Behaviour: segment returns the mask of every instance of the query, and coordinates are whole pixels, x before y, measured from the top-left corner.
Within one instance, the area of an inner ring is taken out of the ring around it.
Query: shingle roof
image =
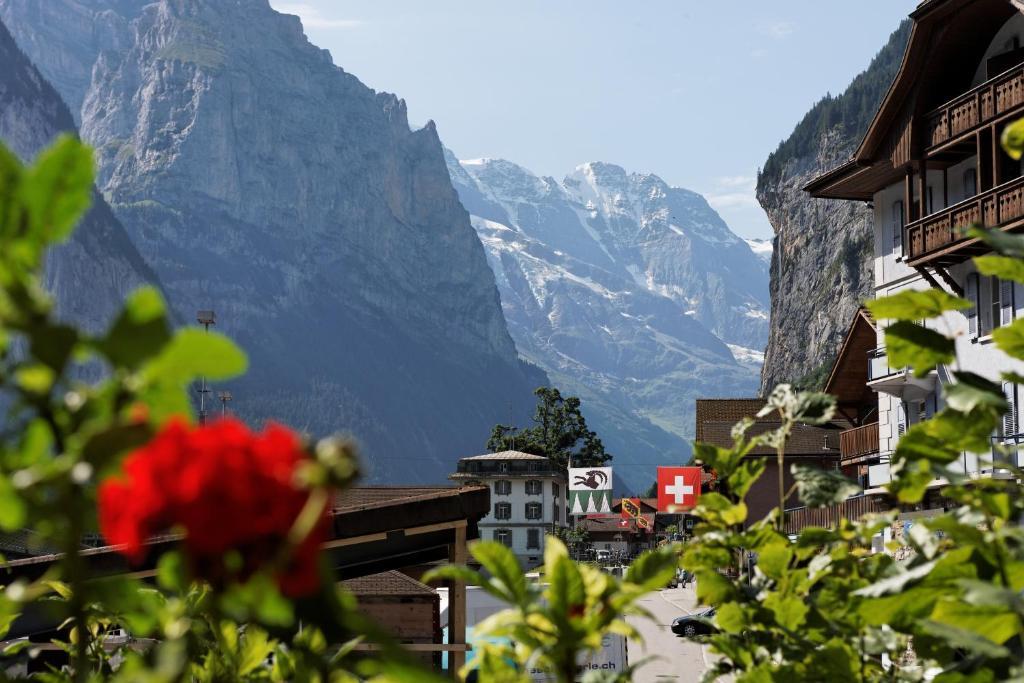
[[[762,398],[750,398],[746,399],[696,399],[696,429],[695,436],[697,441],[706,442],[707,438],[703,434],[703,425],[714,422],[723,422],[732,425],[747,417],[753,418],[766,404],[766,400]]]
[[[346,580],[342,582],[343,586],[352,593],[358,596],[377,595],[434,595],[435,591],[428,586],[398,571],[385,572]]]
[[[459,460],[471,460],[473,461],[486,460],[548,460],[548,458],[541,456],[515,451],[503,451],[505,452],[491,453],[462,458]]]
[[[786,445],[785,454],[790,455],[839,455],[839,429],[806,425],[796,425],[793,429],[791,437]],[[733,443],[731,432],[734,423],[726,421],[704,423],[700,441],[724,448],[732,447]],[[781,423],[765,421],[754,424],[747,432],[748,436],[755,436],[778,428]],[[775,448],[760,446],[750,452],[754,455],[775,455]]]
[[[454,496],[467,489],[479,487],[451,486],[365,486],[352,488],[342,491],[334,500],[334,511],[353,510],[363,508]]]

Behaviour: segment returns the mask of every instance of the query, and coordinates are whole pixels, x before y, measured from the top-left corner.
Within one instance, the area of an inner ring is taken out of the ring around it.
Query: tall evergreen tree
[[[580,410],[581,400],[576,397],[563,397],[556,387],[540,387],[534,393],[539,399],[533,419],[534,426],[520,430],[510,425],[495,425],[486,446],[490,452],[513,450],[547,457],[566,469],[570,463],[575,467],[601,466],[613,458],[605,449],[598,435],[589,429]]]

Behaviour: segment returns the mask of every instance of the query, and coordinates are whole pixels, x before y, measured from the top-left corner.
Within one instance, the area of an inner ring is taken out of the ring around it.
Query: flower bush
[[[301,486],[299,468],[307,458],[298,437],[286,428],[273,424],[257,435],[236,419],[225,419],[193,429],[179,419],[171,419],[150,442],[125,457],[122,476],[111,477],[100,485],[98,495],[100,530],[110,543],[122,546],[125,554],[137,562],[145,555],[145,540],[177,527],[185,533],[184,546],[195,576],[220,587],[230,579],[244,581],[258,569],[277,564],[274,574],[285,595],[299,597],[316,592],[320,582],[317,560],[318,547],[326,538],[329,523],[324,500],[314,501],[316,521],[302,539],[289,536],[304,509],[311,503],[309,491]],[[231,559],[239,560],[238,567],[231,567]]]

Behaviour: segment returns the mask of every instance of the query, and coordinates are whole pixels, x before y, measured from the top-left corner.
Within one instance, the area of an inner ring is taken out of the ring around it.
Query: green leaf
[[[567,620],[574,617],[581,617],[586,603],[586,591],[584,581],[578,565],[567,557],[558,557],[550,567],[546,567],[546,577],[549,583],[546,592],[554,617]]]
[[[975,256],[974,262],[979,272],[984,275],[997,277],[1001,279],[1024,283],[1024,262],[1019,258],[1015,258],[998,255]]]
[[[972,631],[948,624],[927,619],[920,622],[921,628],[926,632],[945,641],[950,648],[957,649],[963,648],[987,658],[1002,658],[1010,656],[1009,650],[1003,646],[995,644],[991,640]]]
[[[70,135],[62,135],[56,142],[40,154],[35,163],[26,173],[20,185],[20,199],[27,212],[31,236],[43,244],[55,243],[66,239],[77,222],[91,204],[93,189],[93,165],[91,152],[88,147]]]
[[[890,296],[869,300],[865,304],[877,320],[889,319],[907,321],[916,321],[934,318],[950,311],[965,310],[973,307],[971,302],[938,289],[931,288],[926,290],[905,290]]]
[[[961,602],[947,599],[937,603],[931,615],[931,619],[939,623],[945,624],[973,632],[999,645],[1004,643],[1020,631],[1021,625],[1019,617],[1005,606],[981,605],[971,605]]]
[[[261,629],[252,625],[247,625],[244,632],[243,641],[239,656],[238,674],[243,676],[253,672],[264,663],[277,644],[270,639],[267,633]]]
[[[836,408],[836,398],[828,394],[820,392],[801,392],[798,396],[791,416],[794,421],[811,425],[823,424],[829,422],[834,416]]]
[[[28,513],[26,502],[14,487],[6,476],[0,475],[0,529],[9,532],[17,531],[26,524]]]
[[[885,329],[886,351],[892,367],[914,367],[916,376],[921,377],[926,375],[938,365],[951,363],[955,356],[955,341],[935,331],[909,321],[898,321]]]
[[[116,365],[134,369],[158,353],[171,338],[171,334],[167,321],[165,304],[159,292],[153,287],[147,286],[133,292],[126,301],[122,311],[106,335],[97,345],[100,351]]]
[[[1020,160],[1024,152],[1024,119],[1019,119],[1004,128],[1000,141],[1003,149],[1013,160]]]
[[[997,254],[1014,258],[1024,258],[1024,236],[1018,234],[1008,233],[998,229],[990,229],[979,227],[971,227],[968,232],[969,236],[981,240],[990,246]]]
[[[998,348],[1011,357],[1019,359],[1024,359],[1024,318],[1018,318],[1008,325],[997,328],[992,333],[993,340]]]
[[[527,591],[525,575],[515,556],[509,548],[502,544],[494,541],[480,541],[470,545],[470,553],[493,578],[493,581],[499,582],[511,597],[514,604],[521,606],[527,602]],[[550,544],[551,538],[545,540]]]
[[[738,634],[743,632],[749,627],[748,617],[742,605],[732,602],[720,606],[717,610],[715,616],[715,621],[718,627],[724,632]]]
[[[15,373],[15,379],[19,387],[27,393],[42,396],[47,394],[51,389],[56,378],[54,371],[45,365],[37,364],[21,367]]]
[[[945,398],[947,406],[951,409],[963,413],[970,413],[979,409],[991,411],[995,414],[1000,415],[1009,409],[1000,385],[976,374],[968,372],[955,372],[954,377],[958,381],[945,387]]]
[[[171,340],[163,349],[145,368],[149,377],[176,383],[187,383],[201,376],[211,380],[224,380],[243,373],[247,366],[246,356],[230,339],[216,332],[207,332],[194,328],[186,328],[177,331]]]
[[[818,508],[841,502],[861,490],[859,485],[845,477],[840,473],[806,465],[793,465],[791,470],[797,485],[800,499],[807,507]]]
[[[791,631],[796,630],[804,623],[808,609],[803,600],[795,596],[772,592],[764,601],[764,605],[773,612],[777,623],[784,628]]]
[[[776,543],[768,546],[759,552],[757,562],[757,567],[767,576],[772,579],[777,580],[782,579],[788,569],[793,557],[793,551],[786,543]]]
[[[734,471],[727,478],[729,489],[734,495],[740,498],[745,498],[750,488],[754,485],[764,472],[767,465],[767,459],[763,458],[743,458]]]

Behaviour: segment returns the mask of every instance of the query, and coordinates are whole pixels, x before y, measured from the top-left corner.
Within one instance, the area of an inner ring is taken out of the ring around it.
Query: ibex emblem
[[[606,473],[602,470],[591,470],[582,475],[577,475],[574,482],[575,485],[581,485],[594,490],[604,486],[607,482],[608,478]]]

